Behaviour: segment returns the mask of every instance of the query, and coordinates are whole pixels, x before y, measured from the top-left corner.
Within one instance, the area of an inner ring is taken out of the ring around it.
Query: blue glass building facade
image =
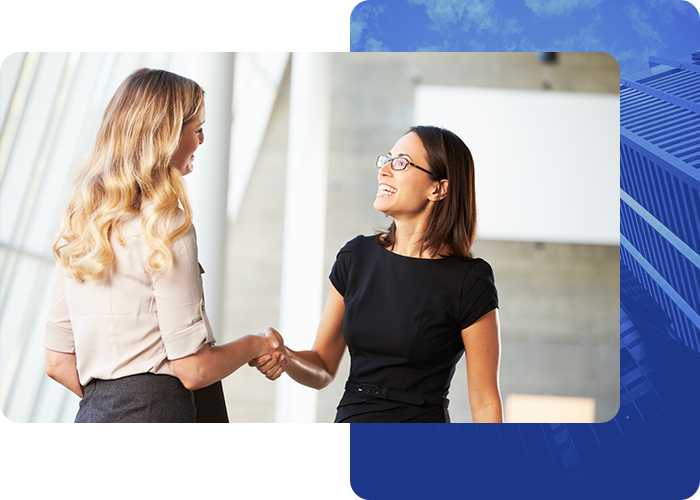
[[[650,59],[650,69],[645,73],[621,79],[620,114],[621,264],[638,280],[669,319],[666,332],[693,350],[700,352],[700,66],[700,52],[684,60]],[[623,299],[631,294],[622,284],[621,293]]]

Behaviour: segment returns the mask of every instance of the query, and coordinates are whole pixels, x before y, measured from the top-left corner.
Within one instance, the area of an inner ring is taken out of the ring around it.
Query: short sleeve
[[[193,225],[182,237],[173,242],[173,265],[170,271],[162,277],[154,279],[153,285],[159,324],[168,359],[178,359],[196,353],[207,343],[214,343],[214,337],[205,310],[201,275],[202,269],[198,261],[198,256],[195,230]]]
[[[468,327],[484,315],[494,309],[498,308],[498,297],[492,268],[488,263],[480,259],[478,259],[466,275],[462,286],[460,311],[460,327],[462,330]]]
[[[346,294],[353,250],[355,246],[357,238],[355,238],[344,245],[338,253],[329,277],[332,284],[339,293],[343,296]]]
[[[49,350],[65,353],[75,353],[75,347],[73,330],[69,310],[67,304],[63,284],[63,272],[61,266],[57,262],[54,273],[53,284],[50,301],[50,307],[46,325],[45,340],[44,346]]]

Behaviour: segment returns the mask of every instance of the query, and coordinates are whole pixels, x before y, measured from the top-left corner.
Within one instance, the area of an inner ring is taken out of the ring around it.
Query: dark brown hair
[[[465,260],[472,258],[471,247],[475,238],[477,221],[475,193],[474,164],[470,150],[458,136],[449,130],[433,126],[415,126],[410,128],[407,134],[413,132],[420,138],[427,153],[427,158],[434,180],[448,179],[447,196],[436,202],[430,215],[427,228],[421,243],[421,251],[438,252],[445,244],[449,244],[458,258]],[[393,221],[388,230],[378,235],[377,241],[386,248],[392,247],[395,241],[396,225]]]

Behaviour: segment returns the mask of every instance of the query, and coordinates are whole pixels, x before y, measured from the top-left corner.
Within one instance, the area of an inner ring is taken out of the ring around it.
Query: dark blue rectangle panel
[[[663,178],[647,166],[653,162],[623,147],[621,187],[661,223],[650,225],[624,207],[621,231],[635,241],[620,267],[620,399],[620,409],[613,421],[590,424],[351,424],[351,484],[356,494],[365,499],[408,499],[457,498],[490,499],[684,499],[694,494],[700,482],[700,425],[700,353],[696,350],[697,308],[697,243],[700,239],[699,217],[692,208],[697,204],[697,166],[672,148],[677,141],[655,141],[654,162],[667,157]],[[351,49],[396,51],[435,50],[462,51],[602,51],[617,57],[622,76],[672,95],[675,91],[667,76],[682,77],[682,71],[695,73],[679,80],[678,94],[669,99],[676,103],[693,98],[680,83],[698,80],[689,55],[700,48],[700,17],[692,5],[676,0],[648,3],[628,1],[578,2],[442,2],[426,0],[380,1],[369,0],[358,5],[351,16]],[[656,82],[648,67],[677,60],[677,68]],[[692,117],[690,123],[697,123],[698,112],[690,103],[687,110],[674,105],[672,113]],[[405,15],[410,15],[410,36],[393,36]],[[669,118],[668,113],[656,121],[650,117],[652,127]],[[649,31],[639,30],[641,18]],[[677,179],[667,172],[678,170]],[[655,265],[660,272],[649,272]],[[496,29],[508,25],[513,29]]]

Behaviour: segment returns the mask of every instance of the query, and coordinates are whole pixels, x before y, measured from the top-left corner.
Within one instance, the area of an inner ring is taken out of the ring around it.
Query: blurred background
[[[204,53],[14,53],[0,66],[0,405],[5,416],[14,422],[71,422],[79,399],[44,375],[44,326],[54,259],[50,253],[71,174],[89,148],[107,101],[127,74],[142,66],[171,70],[198,81],[206,91],[205,143],[196,153],[195,170],[187,179],[197,229],[208,314],[219,343],[274,325],[293,349],[310,348],[329,286],[327,278],[338,250],[353,237],[387,227],[390,221],[371,207],[377,188],[376,155],[387,152],[413,123],[448,127],[464,140],[475,156],[480,227],[474,253],[493,265],[499,295],[502,336],[501,386],[507,422],[604,422],[615,416],[619,406],[619,65],[604,53]],[[231,422],[332,422],[349,371],[347,354],[335,381],[321,392],[301,387],[284,377],[273,383],[246,366],[223,381]],[[461,358],[448,397],[453,422],[470,422],[465,363]]]

